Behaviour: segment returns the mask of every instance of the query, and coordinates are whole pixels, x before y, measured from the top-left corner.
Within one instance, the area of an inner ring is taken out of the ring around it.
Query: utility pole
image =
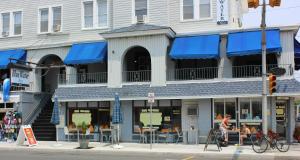
[[[263,0],[262,13],[261,25],[262,35],[262,41],[261,39],[262,45],[262,88],[263,86],[262,93],[262,129],[264,134],[267,134],[268,128],[268,122],[267,117],[268,119],[267,99],[267,81],[266,60],[266,0]]]

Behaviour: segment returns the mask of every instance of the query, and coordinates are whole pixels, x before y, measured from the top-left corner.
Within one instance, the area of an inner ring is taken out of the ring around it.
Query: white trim
[[[24,15],[23,9],[16,9],[14,10],[8,10],[0,12],[0,38],[2,39],[6,38],[21,37],[23,36],[23,23],[24,25],[23,21]],[[14,22],[15,20],[14,13],[17,12],[21,12],[21,34],[19,34],[15,35],[14,32],[14,24],[15,26]],[[2,14],[5,13],[9,13],[9,33],[7,37],[3,37],[2,35],[3,29],[3,21]]]
[[[106,5],[107,9],[106,20],[107,18],[106,26],[99,27],[99,21],[98,4],[98,0],[81,0],[81,29],[82,31],[97,30],[106,30],[110,28],[110,26],[109,28],[111,22],[110,21],[110,0],[106,0],[107,4]],[[93,2],[93,23],[92,27],[85,27],[84,10],[84,3],[87,2]]]
[[[42,6],[38,7],[38,21],[37,26],[38,24],[37,30],[37,34],[41,35],[41,34],[58,33],[63,32],[63,19],[64,11],[63,6],[62,4],[58,4],[56,5],[52,5]],[[54,11],[53,13],[53,8],[57,8],[55,7],[60,7],[61,9],[61,24],[60,31],[58,32],[54,32],[53,29],[53,20],[54,14],[53,16]],[[41,22],[41,9],[48,9],[48,31],[46,32],[42,32],[40,31],[41,27],[40,24],[41,26],[40,20]]]

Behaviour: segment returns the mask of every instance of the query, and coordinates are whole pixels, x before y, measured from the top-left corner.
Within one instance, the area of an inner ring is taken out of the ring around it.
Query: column
[[[226,47],[227,43],[227,37],[225,36],[221,36],[220,51],[220,59],[218,67],[219,71],[218,69],[218,78],[232,78],[232,63],[230,59],[229,58],[228,60]]]
[[[66,75],[65,84],[76,84],[77,82],[77,70],[76,68],[71,66],[67,66],[66,69]]]

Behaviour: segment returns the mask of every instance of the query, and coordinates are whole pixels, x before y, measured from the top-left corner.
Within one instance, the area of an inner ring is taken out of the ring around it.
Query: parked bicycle
[[[286,139],[282,137],[278,136],[280,135],[276,133],[270,130],[269,130],[267,134],[268,135],[264,135],[262,131],[258,131],[255,135],[252,135],[250,139],[251,139],[252,145],[253,150],[257,153],[261,153],[265,152],[268,148],[269,146],[273,149],[277,148],[280,152],[287,152],[289,149],[290,145]]]

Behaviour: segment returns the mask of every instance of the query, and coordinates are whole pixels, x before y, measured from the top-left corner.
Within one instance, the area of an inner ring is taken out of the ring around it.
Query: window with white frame
[[[108,0],[84,0],[82,10],[83,8],[83,15],[82,28],[86,29],[93,28],[104,28],[108,27]]]
[[[39,33],[59,32],[61,31],[62,19],[62,7],[60,6],[52,6],[54,7],[50,7],[40,8],[39,11]]]
[[[22,11],[15,11],[11,12],[5,12],[1,13],[1,34],[2,32],[1,37],[17,36],[22,34]]]
[[[147,1],[149,0],[135,0],[135,16],[147,16],[148,9],[147,5],[148,7],[148,3]]]
[[[211,16],[211,0],[181,0],[181,20],[199,20],[212,17]]]

